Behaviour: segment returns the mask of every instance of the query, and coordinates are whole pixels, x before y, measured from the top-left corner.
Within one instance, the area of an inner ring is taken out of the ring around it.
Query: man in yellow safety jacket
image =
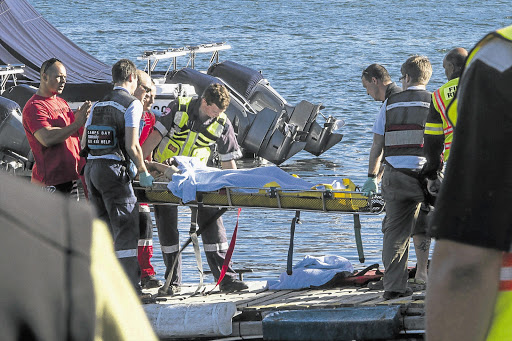
[[[196,99],[181,97],[171,103],[156,123],[154,129],[142,146],[144,158],[153,153],[153,158],[158,162],[166,162],[171,158],[179,155],[197,157],[206,165],[211,152],[211,148],[216,145],[220,160],[223,169],[236,169],[235,159],[239,158],[241,154],[232,125],[224,112],[230,101],[230,96],[226,87],[219,84],[211,84],[205,90],[200,98]],[[177,207],[166,205],[155,205],[155,217],[166,270],[165,277],[169,276],[173,262],[178,256],[177,267],[173,274],[167,294],[172,295],[180,291],[181,279],[181,256],[179,252],[179,238],[177,218]],[[214,219],[218,212],[217,208],[204,208],[198,208],[198,224],[202,231],[203,245],[208,263],[215,280],[219,278],[228,247],[226,233],[221,217]],[[220,284],[220,290],[224,292],[236,291],[246,289],[247,285],[241,281],[237,280],[235,271],[229,265],[226,275]]]
[[[512,97],[509,92],[512,87],[512,25],[485,36],[474,48],[467,59],[456,96],[449,107],[447,117],[450,124],[455,127],[450,159],[437,201],[432,223],[432,235],[438,239],[435,248],[429,275],[429,285],[427,289],[426,332],[428,340],[512,340],[512,224],[509,205],[512,191],[512,154],[509,149],[512,130]]]
[[[459,83],[459,78],[462,72],[468,53],[465,48],[455,48],[448,52],[443,61],[443,66],[448,82],[432,93],[432,101],[424,132],[424,150],[427,161],[423,167],[422,171],[422,175],[428,179],[428,188],[432,195],[436,196],[439,189],[440,181],[436,181],[444,163],[448,160],[453,136],[453,127],[447,118],[447,109],[454,97]]]

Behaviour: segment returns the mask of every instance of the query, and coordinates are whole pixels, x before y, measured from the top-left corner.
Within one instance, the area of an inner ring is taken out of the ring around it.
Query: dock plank
[[[273,312],[280,311],[291,311],[296,310],[300,311],[349,307],[355,308],[362,307],[396,306],[400,307],[402,333],[412,330],[421,334],[424,327],[424,307],[425,291],[416,292],[411,296],[398,298],[393,300],[385,300],[382,296],[384,290],[371,290],[359,287],[347,287],[323,289],[281,290],[269,290],[262,287],[251,287],[247,290],[233,293],[222,293],[216,290],[207,295],[201,295],[191,296],[196,287],[187,288],[179,294],[171,297],[167,297],[166,301],[157,304],[177,305],[212,304],[231,302],[235,304],[237,311],[233,320],[233,337],[261,337],[262,329],[262,318]],[[207,285],[206,292],[212,289],[214,285]],[[243,325],[245,330],[241,331]]]

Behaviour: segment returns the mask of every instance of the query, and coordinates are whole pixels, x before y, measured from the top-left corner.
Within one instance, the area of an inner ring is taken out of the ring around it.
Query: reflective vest
[[[506,340],[512,340],[512,253],[504,253],[500,276],[500,284],[498,296],[495,304],[492,324],[487,335],[487,340],[497,341]],[[493,32],[484,37],[472,50],[467,59],[465,67],[467,69],[470,65],[476,53],[488,42],[494,38],[504,39],[512,43],[512,26],[507,27]],[[458,98],[457,100],[457,95],[448,108],[448,120],[456,131]]]
[[[384,157],[393,156],[413,156],[424,159],[423,144],[423,136],[425,125],[429,110],[431,93],[425,90],[406,90],[388,97],[386,108],[386,119],[384,141]]]
[[[115,89],[101,101],[95,104],[90,125],[86,127],[87,144],[87,149],[88,153],[94,156],[113,154],[119,157],[123,161],[128,159],[125,149],[124,143],[125,129],[125,124],[124,115],[127,109],[136,98],[125,91],[121,89]]]
[[[446,83],[432,94],[432,102],[436,110],[440,115],[442,120],[442,124],[436,123],[431,123],[427,122],[425,128],[425,134],[430,135],[444,135],[444,161],[448,161],[453,135],[453,128],[447,118],[447,113],[446,109],[454,98],[459,82],[459,78],[455,78]]]
[[[223,112],[206,127],[194,127],[193,122],[189,122],[189,118],[188,109],[192,99],[191,97],[178,97],[178,111],[174,114],[173,125],[166,136],[162,140],[158,146],[154,154],[155,161],[162,162],[172,157],[179,155],[197,157],[206,165],[211,152],[210,147],[221,137],[227,118],[226,114]]]
[[[507,27],[491,33],[486,36],[478,43],[475,46],[471,51],[466,61],[465,68],[468,68],[472,61],[474,56],[480,49],[484,45],[493,38],[497,37],[512,42],[512,26]],[[449,122],[451,123],[452,127],[456,128],[457,118],[457,112],[458,100],[457,95],[447,109],[448,113],[447,117]]]

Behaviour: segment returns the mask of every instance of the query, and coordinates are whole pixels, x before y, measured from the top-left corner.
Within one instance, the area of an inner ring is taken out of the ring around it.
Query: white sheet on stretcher
[[[351,275],[354,271],[353,267],[349,260],[342,256],[332,255],[317,257],[308,255],[293,267],[292,275],[288,275],[286,272],[282,272],[278,281],[267,281],[267,288],[273,290],[298,289],[308,288],[312,286],[320,286],[328,282],[339,272],[345,272],[346,277],[347,276]]]
[[[223,170],[205,166],[195,158],[180,156],[176,157],[181,174],[175,173],[168,185],[168,189],[176,196],[181,198],[185,203],[196,199],[196,191],[204,192],[213,191],[226,187],[257,188],[262,188],[267,184],[273,182],[278,183],[281,189],[306,190],[311,189],[314,185],[304,180],[295,177],[285,172],[276,166],[260,167],[251,169]]]

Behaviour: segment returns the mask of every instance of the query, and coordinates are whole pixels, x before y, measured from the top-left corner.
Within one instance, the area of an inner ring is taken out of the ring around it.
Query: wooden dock
[[[395,309],[398,328],[395,335],[385,339],[408,340],[422,340],[424,331],[424,305],[425,291],[415,291],[412,296],[388,300],[382,298],[383,290],[370,290],[365,287],[344,287],[328,289],[278,290],[268,290],[264,288],[265,282],[248,281],[249,289],[239,292],[226,294],[220,292],[217,288],[207,295],[192,294],[196,288],[192,286],[184,286],[181,293],[154,304],[145,304],[145,309],[159,336],[165,339],[173,339],[172,335],[165,335],[161,331],[162,325],[157,326],[158,321],[155,316],[159,315],[159,324],[166,320],[161,318],[162,312],[155,313],[155,309],[166,307],[170,313],[174,307],[183,307],[179,313],[181,319],[184,306],[189,307],[205,306],[212,307],[228,303],[236,307],[236,311],[231,320],[231,335],[221,335],[210,339],[275,339],[264,337],[269,333],[264,332],[266,318],[275,312],[298,312],[305,316],[312,315],[307,319],[315,319],[314,314],[321,312],[337,313],[341,311],[350,312],[348,316],[354,316],[358,311],[363,312],[369,307],[375,307],[384,311],[390,308]],[[320,340],[339,339],[335,337],[318,335],[318,339],[304,334],[304,339],[311,340],[316,339]],[[202,338],[195,330],[193,335],[182,335],[178,338]],[[214,287],[210,283],[203,292],[208,293]],[[372,321],[365,320],[365,329],[373,325]],[[345,329],[351,329],[351,322],[345,321]],[[206,318],[202,316],[195,316],[196,319]],[[170,321],[177,320],[171,316]],[[334,321],[343,322],[339,318]],[[296,337],[290,339],[296,340]]]

